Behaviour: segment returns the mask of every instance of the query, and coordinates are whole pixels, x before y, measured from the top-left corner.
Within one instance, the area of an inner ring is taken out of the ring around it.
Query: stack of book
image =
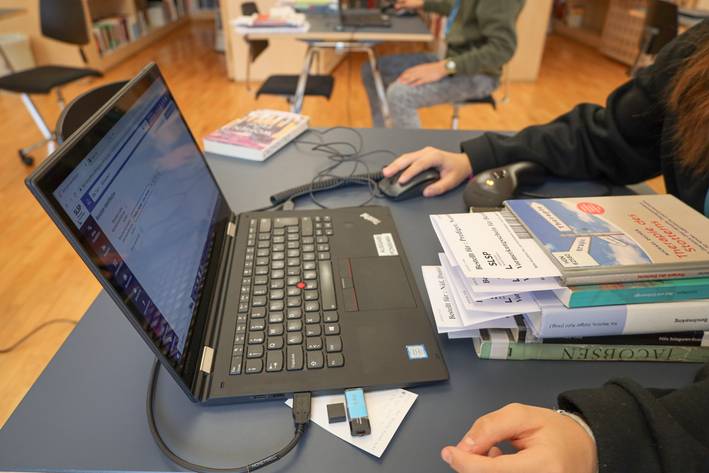
[[[246,34],[257,32],[282,33],[307,32],[311,25],[307,22],[305,14],[299,13],[289,6],[280,6],[278,7],[272,7],[267,14],[256,13],[250,16],[241,16],[231,21],[232,25],[237,33]]]
[[[438,331],[452,338],[472,338],[476,353],[482,358],[511,359],[602,360],[707,362],[709,358],[709,220],[669,194],[588,198],[533,199],[508,201],[503,211],[431,216],[432,223],[444,251],[439,254],[440,266],[425,266],[423,272]]]

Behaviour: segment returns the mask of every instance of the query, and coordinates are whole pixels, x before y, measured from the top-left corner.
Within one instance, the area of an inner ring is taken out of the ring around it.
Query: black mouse
[[[381,192],[387,197],[395,201],[400,201],[422,196],[423,190],[430,184],[440,179],[440,174],[434,167],[421,172],[412,178],[405,184],[399,184],[398,179],[404,171],[403,170],[388,178],[382,179],[378,185]]]
[[[520,162],[488,170],[473,177],[468,184],[464,192],[464,201],[467,208],[486,209],[493,209],[502,207],[504,201],[513,198],[518,187],[522,185],[538,185],[543,183],[546,174],[545,170],[541,165],[531,162]]]

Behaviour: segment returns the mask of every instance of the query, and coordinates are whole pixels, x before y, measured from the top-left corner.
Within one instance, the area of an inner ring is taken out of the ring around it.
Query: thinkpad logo
[[[365,213],[360,214],[360,217],[365,220],[373,224],[374,225],[378,225],[382,222],[381,221],[375,217],[365,212]]]

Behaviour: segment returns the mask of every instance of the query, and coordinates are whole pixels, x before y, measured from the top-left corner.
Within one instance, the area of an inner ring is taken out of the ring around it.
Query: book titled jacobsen
[[[546,360],[606,361],[655,361],[694,362],[698,363],[709,362],[709,332],[680,332],[676,333],[597,337],[540,339],[534,336],[523,321],[517,320],[518,328],[514,330],[506,329],[481,329],[478,336],[473,338],[474,348],[479,358],[490,359],[523,360],[531,359]]]
[[[644,281],[625,283],[614,283],[564,287],[554,290],[555,294],[563,304],[570,308],[664,302],[671,302],[698,299],[709,299],[709,278],[688,278],[684,279],[678,279],[654,281]]]
[[[505,203],[538,243],[544,248],[561,272],[561,281],[565,286],[700,277],[709,277],[709,219],[671,195],[634,195],[601,197],[510,200]]]
[[[570,308],[563,305],[551,291],[541,291],[533,295],[540,308],[540,312],[528,313],[525,316],[535,336],[541,338],[559,338],[580,337],[694,331],[709,331],[709,300],[705,299],[676,302],[606,306],[600,307]]]
[[[263,161],[294,139],[308,128],[309,117],[289,112],[263,109],[254,111],[205,136],[203,140],[205,151],[226,156],[256,161]]]

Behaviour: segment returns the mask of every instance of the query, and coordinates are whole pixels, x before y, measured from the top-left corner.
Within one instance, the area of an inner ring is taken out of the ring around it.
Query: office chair
[[[255,94],[256,98],[262,95],[273,95],[286,97],[292,109],[299,79],[299,75],[271,75],[264,81]],[[327,75],[317,75],[309,74],[312,56],[320,53],[318,49],[311,47],[308,51],[308,56],[305,62],[308,72],[305,88],[304,96],[320,96],[330,99],[334,86],[334,77]],[[250,66],[265,50],[270,45],[268,40],[258,40],[250,39],[247,34],[244,38],[248,46],[248,58],[246,68],[246,83],[248,91],[250,84]],[[241,15],[248,16],[260,13],[255,2],[244,2],[241,6]]]
[[[13,72],[0,78],[0,89],[20,94],[26,108],[43,136],[42,140],[18,151],[21,161],[26,165],[32,165],[34,160],[29,154],[35,149],[46,144],[53,146],[54,136],[32,100],[29,94],[50,94],[54,89],[60,109],[64,109],[64,98],[59,87],[86,77],[102,77],[101,73],[93,69],[48,65],[31,68],[18,72]],[[42,34],[47,37],[78,46],[83,62],[88,63],[81,47],[89,43],[89,33],[87,29],[82,0],[40,0],[40,23]],[[0,53],[7,64],[11,65],[0,46]]]
[[[483,105],[487,104],[491,106],[493,110],[497,110],[497,102],[492,94],[486,96],[467,99],[459,102],[453,102],[452,106],[451,129],[455,130],[459,130],[459,120],[460,108],[470,105]],[[503,67],[501,78],[503,89],[503,96],[500,101],[504,104],[509,103],[509,75],[506,67]]]
[[[635,77],[641,66],[644,57],[654,57],[662,48],[676,37],[678,33],[678,8],[677,4],[662,0],[649,0],[638,54],[629,72],[631,77]]]
[[[128,81],[119,81],[100,86],[92,89],[74,98],[62,111],[57,121],[55,132],[57,143],[61,144],[78,129],[97,111],[125,85]]]

